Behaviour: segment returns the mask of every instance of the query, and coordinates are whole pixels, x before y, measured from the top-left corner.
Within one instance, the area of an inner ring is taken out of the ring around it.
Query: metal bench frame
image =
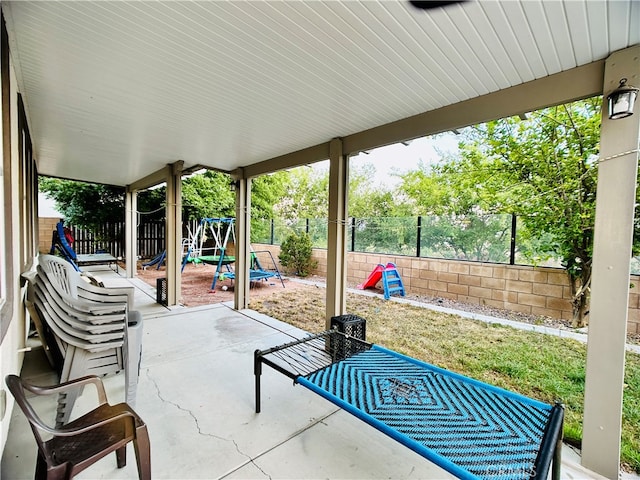
[[[546,479],[551,468],[553,480],[560,480],[562,437],[564,410],[560,403],[553,406],[428,364],[344,334],[334,329],[267,349],[254,351],[255,399],[256,413],[260,413],[262,364],[267,365],[323,397],[458,477],[465,479]],[[446,394],[452,396],[452,404],[464,406],[471,404],[481,420],[486,408],[486,417],[507,428],[494,434],[488,426],[478,435],[446,426],[450,419],[454,424],[461,419],[459,410],[443,421],[441,416],[432,424],[427,423],[435,402],[423,405],[406,380],[405,369],[411,370],[411,381],[433,385],[437,380]],[[376,410],[362,407],[371,403],[384,404],[378,393],[363,392],[362,383],[370,364],[375,370],[377,358],[384,363],[383,376],[388,386],[387,395],[398,395],[399,399],[389,402],[392,411],[399,404],[403,422],[409,422],[408,426],[398,426],[397,417],[389,418],[387,410],[380,416]],[[442,444],[442,438],[446,438],[447,447],[460,445],[475,463],[471,469],[468,457],[463,459],[437,449],[430,441],[442,434],[437,443]],[[487,454],[475,443],[487,438],[500,447],[502,455]],[[506,436],[513,433],[508,428],[513,428],[514,438],[523,432],[528,435],[519,437],[520,445]],[[512,463],[504,459],[512,456],[522,458]],[[528,412],[536,415],[535,420],[529,421]],[[523,442],[528,453],[523,456]],[[523,418],[523,423],[517,424],[517,418]],[[483,400],[473,405],[476,398]],[[355,378],[360,379],[358,383],[351,380]]]

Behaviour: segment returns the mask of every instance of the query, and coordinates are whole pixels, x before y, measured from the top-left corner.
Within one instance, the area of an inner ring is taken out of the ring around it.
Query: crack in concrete
[[[196,415],[191,410],[187,409],[176,403],[166,399],[162,395],[159,387],[155,379],[151,377],[149,370],[147,368],[146,372],[146,376],[153,384],[156,390],[157,396],[162,402],[173,406],[179,410],[187,413],[193,420],[200,435],[232,443],[236,449],[237,452],[248,459],[248,463],[250,463],[262,473],[266,477],[270,480],[272,480],[272,477],[254,462],[254,458],[242,451],[237,442],[233,439],[224,437],[203,431]],[[219,478],[223,478],[228,474],[224,474]],[[246,462],[243,466],[247,464]]]

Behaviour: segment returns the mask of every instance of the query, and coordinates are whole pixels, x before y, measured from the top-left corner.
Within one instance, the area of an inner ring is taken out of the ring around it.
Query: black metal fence
[[[542,239],[527,231],[519,218],[512,214],[495,215],[431,217],[424,216],[405,217],[349,218],[348,223],[348,251],[400,255],[428,258],[437,258],[522,265],[530,265],[560,267],[560,263],[539,250],[539,244],[549,243],[549,239]],[[253,219],[251,226],[251,242],[256,243],[279,245],[293,232],[305,232],[309,234],[314,248],[327,248],[328,226],[327,218],[288,221],[277,219]],[[72,228],[75,239],[74,250],[80,254],[93,253],[104,251],[118,257],[125,257],[125,223],[104,224],[98,232],[92,233],[82,229]],[[165,222],[157,221],[138,224],[138,239],[137,252],[143,258],[152,258],[166,249]],[[632,274],[640,274],[640,261],[634,257],[631,262]],[[186,221],[183,228],[183,237],[188,238],[191,232]]]
[[[516,215],[504,215],[390,217],[352,218],[348,219],[348,251],[400,255],[428,258],[439,258],[496,263],[528,265],[534,263],[530,258],[535,258],[535,265],[559,266],[558,262],[544,257],[544,251],[536,252],[541,239],[530,236]],[[251,242],[256,243],[279,245],[293,232],[308,232],[315,248],[327,248],[328,220],[320,218],[289,221],[278,219],[253,219],[251,227]],[[93,233],[73,227],[75,242],[74,248],[78,254],[104,251],[118,257],[125,257],[125,223],[104,224],[99,231]],[[166,249],[165,222],[146,222],[138,225],[138,254],[143,258],[152,258]],[[187,238],[191,234],[186,221],[183,230],[183,237]]]
[[[522,265],[559,266],[558,262],[540,248],[541,239],[532,237],[517,216],[508,214],[486,215],[349,218],[348,226],[348,251],[400,255],[428,258],[437,258]],[[305,219],[293,221],[275,220],[253,220],[252,224],[252,242],[279,245],[293,232],[306,232],[311,237],[312,245],[318,248],[327,248],[328,219]]]

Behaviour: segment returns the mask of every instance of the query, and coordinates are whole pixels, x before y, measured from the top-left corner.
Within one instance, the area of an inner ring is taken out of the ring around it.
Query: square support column
[[[250,283],[249,270],[251,250],[250,246],[251,200],[251,179],[241,178],[236,179],[236,227],[235,264],[236,262],[235,275],[234,308],[238,310],[248,308],[250,289]]]
[[[125,246],[126,268],[126,278],[133,278],[136,276],[137,264],[137,233],[136,229],[137,221],[137,191],[131,191],[128,187],[125,194]]]
[[[181,191],[181,181],[183,161],[178,161],[170,165],[169,174],[166,180],[166,223],[167,227],[166,232],[167,238],[166,242],[167,254],[166,258],[167,294],[167,303],[169,306],[176,305],[181,296],[181,273],[182,251],[182,214]]]
[[[346,313],[346,237],[348,217],[348,159],[343,152],[342,139],[333,139],[330,144],[329,196],[328,217],[327,283],[326,294],[326,328],[329,329],[331,325],[331,318]]]
[[[165,247],[166,251],[167,305],[176,305],[181,295],[182,230],[182,212],[181,183],[184,161],[179,160],[127,186],[126,211],[126,219],[131,222],[127,227],[126,239],[127,243],[127,276],[131,277],[135,275],[137,255],[137,203],[136,196],[138,191],[164,183],[166,184],[165,230],[166,240]]]
[[[608,117],[606,96],[617,87],[621,78],[627,78],[630,85],[640,85],[640,45],[611,54],[605,65],[603,101],[594,239],[593,270],[592,275],[586,374],[582,453],[582,465],[608,478],[618,478],[620,470],[621,427],[630,272],[640,130],[640,113],[638,105],[633,116],[612,121]]]

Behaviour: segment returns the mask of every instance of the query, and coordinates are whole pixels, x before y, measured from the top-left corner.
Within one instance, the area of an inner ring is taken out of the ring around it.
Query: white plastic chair
[[[133,296],[133,288],[109,288],[89,284],[66,260],[50,255],[40,255],[36,275],[23,275],[30,282],[27,305],[40,323],[49,328],[47,346],[56,350],[49,355],[58,362],[61,383],[90,374],[101,375],[125,370],[125,402],[135,407],[141,349],[143,320],[139,312],[130,309]],[[59,399],[57,426],[63,425],[69,420],[78,392],[72,392]]]

